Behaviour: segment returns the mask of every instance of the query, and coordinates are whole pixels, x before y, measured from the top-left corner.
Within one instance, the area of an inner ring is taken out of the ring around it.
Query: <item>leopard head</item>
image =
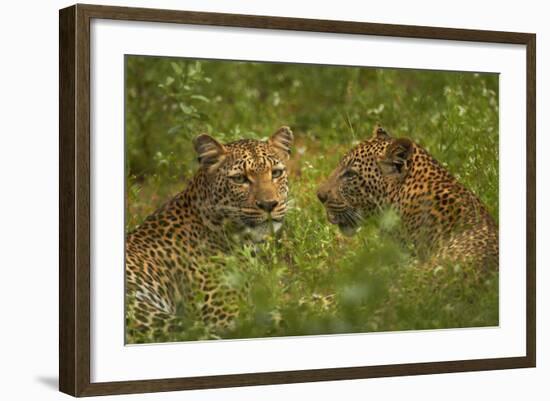
[[[246,139],[224,144],[219,142],[209,135],[203,134],[194,139],[194,145],[200,165],[199,174],[203,178],[200,190],[204,193],[201,206],[204,215],[212,222],[231,226],[242,232],[248,233],[254,241],[260,241],[268,234],[280,228],[288,208],[288,175],[286,163],[289,159],[293,135],[292,131],[287,127],[281,127],[266,141]]]
[[[414,145],[408,138],[392,138],[381,126],[376,126],[372,137],[351,149],[343,158],[332,172],[326,181],[322,183],[318,189],[317,196],[326,209],[327,217],[330,223],[338,225],[344,235],[354,235],[362,220],[374,214],[388,204],[389,198],[388,194],[391,189],[396,188],[403,182],[409,172],[411,155]]]

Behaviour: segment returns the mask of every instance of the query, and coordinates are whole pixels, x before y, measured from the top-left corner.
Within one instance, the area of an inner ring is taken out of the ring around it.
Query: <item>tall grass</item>
[[[235,328],[223,336],[231,338],[485,326],[498,325],[498,274],[481,276],[463,266],[442,266],[435,270],[422,269],[408,249],[385,234],[388,225],[399,224],[392,214],[370,219],[354,238],[343,237],[334,226],[328,224],[322,206],[316,199],[315,190],[351,146],[368,137],[375,122],[381,122],[394,136],[408,136],[425,147],[486,204],[491,213],[498,222],[498,75],[490,74],[277,64],[186,60],[132,56],[126,59],[127,231],[136,226],[150,213],[185,186],[185,182],[197,168],[190,140],[201,132],[208,132],[223,142],[243,138],[265,138],[282,124],[291,126],[296,137],[289,169],[293,204],[280,234],[253,251],[246,247],[226,260],[227,275],[239,286],[242,279],[252,284],[249,298],[241,307],[241,316]],[[207,328],[196,321],[188,331],[174,334],[170,340],[214,338]]]

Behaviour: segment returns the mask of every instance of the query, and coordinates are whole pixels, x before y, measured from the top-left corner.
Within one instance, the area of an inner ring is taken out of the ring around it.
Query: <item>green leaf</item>
[[[174,62],[172,62],[171,65],[174,70],[177,74],[181,74],[183,73],[183,69],[178,63]]]
[[[170,135],[173,135],[179,133],[180,130],[181,132],[182,127],[181,125],[177,125],[168,129],[167,133]]]
[[[210,101],[210,99],[209,99],[204,96],[200,95],[193,95],[192,94],[191,99],[194,99],[202,101],[206,103],[209,103]]]
[[[183,113],[187,114],[191,114],[194,112],[194,108],[192,106],[188,106],[181,102],[180,101],[179,106]]]

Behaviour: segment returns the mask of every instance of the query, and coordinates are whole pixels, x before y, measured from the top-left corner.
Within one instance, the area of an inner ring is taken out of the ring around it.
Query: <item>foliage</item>
[[[242,316],[235,329],[223,336],[229,338],[483,326],[498,325],[498,274],[480,275],[466,266],[441,266],[434,270],[422,269],[406,249],[384,233],[396,220],[390,215],[369,221],[354,238],[343,237],[334,226],[328,224],[322,206],[316,199],[316,188],[353,144],[368,137],[375,123],[379,122],[395,136],[407,136],[424,146],[487,205],[492,215],[498,220],[498,76],[494,74],[258,63],[250,63],[127,56],[126,62],[127,230],[132,229],[160,205],[182,189],[197,167],[190,139],[202,132],[207,132],[224,142],[242,138],[265,138],[281,125],[290,125],[296,137],[290,168],[293,204],[280,234],[254,251],[246,248],[226,261],[228,272],[236,271],[245,261],[247,268],[245,279],[252,283],[251,299],[241,306]],[[207,328],[196,324],[189,331],[175,334],[173,340],[212,338]]]

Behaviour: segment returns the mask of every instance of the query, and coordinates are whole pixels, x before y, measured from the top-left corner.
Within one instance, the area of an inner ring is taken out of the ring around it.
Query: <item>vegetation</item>
[[[126,135],[127,209],[126,230],[131,230],[165,201],[184,188],[186,181],[197,168],[191,138],[205,131],[223,142],[244,138],[265,138],[282,125],[289,125],[295,133],[294,151],[289,165],[293,205],[278,236],[253,251],[249,247],[226,259],[228,280],[240,286],[244,281],[252,282],[249,302],[243,303],[238,326],[223,338],[232,338],[486,326],[498,324],[498,274],[480,275],[466,266],[441,266],[434,270],[422,269],[408,250],[383,233],[400,222],[391,212],[367,222],[356,237],[344,238],[327,220],[322,206],[316,199],[316,188],[350,147],[369,136],[374,125],[379,122],[395,136],[408,136],[425,147],[485,203],[498,222],[498,75],[492,74],[259,63],[228,62],[128,56],[126,60]],[[175,334],[173,340],[213,338],[206,328],[195,322],[188,331]],[[244,261],[248,267],[244,275],[237,269]]]

